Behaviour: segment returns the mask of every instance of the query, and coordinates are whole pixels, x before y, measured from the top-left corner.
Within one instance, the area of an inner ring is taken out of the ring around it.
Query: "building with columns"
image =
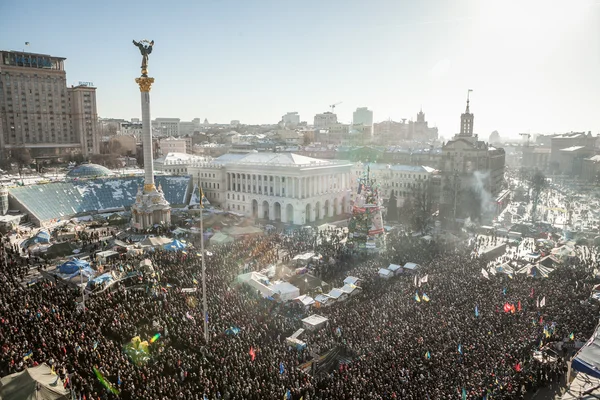
[[[272,221],[300,225],[316,222],[350,212],[350,195],[352,162],[333,160],[323,160],[307,157],[292,153],[251,153],[249,154],[226,154],[209,162],[197,163],[188,167],[188,173],[193,176],[195,183],[201,185],[208,200],[220,206],[224,209],[267,221]]]

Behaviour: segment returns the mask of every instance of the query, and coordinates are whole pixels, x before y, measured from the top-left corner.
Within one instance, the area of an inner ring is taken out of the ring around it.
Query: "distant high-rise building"
[[[285,127],[293,127],[298,126],[300,122],[300,118],[298,112],[288,112],[283,116],[282,117],[282,122]]]
[[[82,154],[86,156],[100,153],[100,144],[97,123],[98,119],[96,101],[96,88],[91,85],[83,82],[76,86],[67,89],[70,98],[71,110],[71,120],[73,132],[81,145]]]
[[[331,112],[324,112],[326,113],[316,114],[314,118],[314,127],[317,128],[328,128],[334,125],[338,124],[337,115]]]
[[[88,82],[81,82],[75,87],[68,89],[64,64],[65,58],[47,55],[13,51],[0,51],[0,150],[5,157],[13,150],[23,148],[28,149],[33,157],[64,154],[75,152],[81,152],[87,155],[98,150],[96,103],[94,86]]]
[[[357,125],[372,126],[373,124],[373,112],[366,107],[358,107],[353,113],[353,125]]]
[[[425,119],[425,115],[421,108],[417,116],[417,121],[410,121],[410,132],[409,137],[413,140],[417,141],[426,142],[438,139],[438,131],[437,127],[429,127],[428,123]]]

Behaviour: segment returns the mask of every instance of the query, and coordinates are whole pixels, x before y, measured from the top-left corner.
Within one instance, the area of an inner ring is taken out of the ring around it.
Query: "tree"
[[[398,219],[398,214],[397,199],[395,195],[395,191],[391,189],[391,194],[389,200],[388,199],[387,214],[387,219],[393,221],[397,221]]]
[[[32,160],[29,149],[23,146],[11,151],[11,162],[16,164],[17,169],[22,185],[24,184],[23,179],[23,170],[30,165]]]
[[[413,229],[424,234],[426,231],[433,218],[434,200],[433,186],[429,180],[418,183],[417,186],[413,189],[412,194],[414,211],[412,216],[413,224]]]
[[[531,192],[532,207],[531,212],[531,220],[532,224],[535,224],[536,218],[537,206],[542,193],[545,191],[548,185],[547,180],[544,174],[540,171],[536,171],[531,177],[529,181],[529,185]]]
[[[481,220],[482,214],[482,189],[478,187],[470,187],[465,190],[463,197],[462,206],[461,208],[464,212],[465,215],[469,217],[473,221],[477,221]]]

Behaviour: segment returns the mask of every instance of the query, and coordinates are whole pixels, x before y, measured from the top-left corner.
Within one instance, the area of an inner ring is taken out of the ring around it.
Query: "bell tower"
[[[461,127],[460,131],[459,136],[463,136],[473,137],[473,129],[474,115],[470,111],[470,100],[469,96],[472,91],[470,88],[468,91],[466,107],[465,113],[461,114]]]

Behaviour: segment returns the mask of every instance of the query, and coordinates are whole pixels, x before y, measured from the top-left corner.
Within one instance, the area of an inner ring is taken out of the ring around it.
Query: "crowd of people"
[[[114,269],[134,270],[142,258],[150,258],[156,273],[136,276],[108,290],[90,296],[82,308],[78,291],[42,279],[32,286],[23,285],[18,272],[27,268],[26,261],[11,246],[1,247],[7,262],[0,264],[0,346],[0,373],[4,376],[41,363],[49,364],[76,398],[89,399],[304,399],[445,399],[463,395],[470,399],[519,399],[529,391],[557,380],[563,372],[563,354],[556,363],[536,362],[531,353],[550,342],[586,340],[594,330],[598,308],[588,302],[595,261],[578,253],[578,258],[543,279],[501,276],[483,277],[480,271],[487,261],[471,257],[472,248],[457,248],[398,234],[388,236],[388,251],[377,257],[355,257],[344,244],[344,235],[302,232],[292,235],[273,234],[211,248],[205,257],[208,314],[202,315],[201,255],[194,251],[158,251],[114,261]],[[323,256],[318,264],[311,266],[314,273],[336,285],[349,274],[360,278],[360,293],[344,301],[315,311],[329,319],[327,327],[314,332],[305,332],[301,338],[308,345],[301,350],[291,346],[284,340],[302,326],[301,319],[315,312],[293,303],[281,303],[261,296],[235,281],[244,268],[260,269],[310,250]],[[122,349],[136,336],[147,340],[159,333],[161,337],[149,345],[150,359],[146,364],[135,364]],[[304,366],[335,348],[342,348],[352,356],[330,370],[318,371]],[[407,274],[383,281],[376,272],[390,263],[401,264],[409,261],[419,263],[418,277]],[[94,367],[115,390],[109,391],[97,377]],[[208,319],[209,341],[204,340],[203,319]],[[546,299],[544,308],[538,306],[540,296]],[[506,313],[505,304],[516,306]]]

